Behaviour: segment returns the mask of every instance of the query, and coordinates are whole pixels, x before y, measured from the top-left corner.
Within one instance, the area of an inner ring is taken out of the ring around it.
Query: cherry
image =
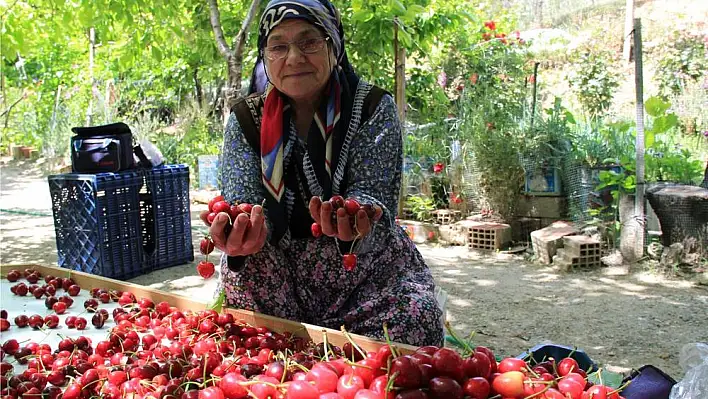
[[[70,296],[78,296],[80,292],[80,288],[78,285],[74,284],[65,289]]]
[[[214,204],[211,210],[213,212],[217,214],[222,213],[220,212],[230,213],[230,206],[226,201],[222,200],[215,203]]]
[[[110,302],[110,294],[107,292],[103,292],[99,295],[99,299],[101,303],[105,304]]]
[[[214,212],[214,206],[217,202],[224,201],[224,198],[222,194],[211,199],[208,204],[208,208],[210,212]]]
[[[44,319],[39,315],[35,314],[35,315],[30,316],[28,322],[29,326],[35,329],[38,329],[43,327],[44,323]]]
[[[521,371],[507,371],[497,376],[492,383],[492,387],[496,393],[500,394],[503,397],[522,397],[524,393],[523,385],[524,375]]]
[[[56,314],[60,315],[65,313],[67,309],[67,305],[63,302],[56,302],[52,307],[52,308]]]
[[[7,275],[7,280],[12,283],[16,282],[17,281],[21,278],[21,273],[17,270],[10,270]]]
[[[515,358],[505,358],[498,364],[498,373],[504,373],[510,371],[522,371],[526,370],[527,366],[525,361],[521,359]]]
[[[88,298],[84,303],[84,308],[89,312],[95,312],[98,308],[99,304],[97,300],[92,298]]]
[[[103,327],[106,319],[101,313],[95,313],[92,317],[91,322],[94,327],[99,329]]]
[[[578,364],[576,360],[572,358],[568,357],[563,359],[558,363],[557,367],[558,375],[560,376],[564,376],[572,372],[576,372],[580,369]]]
[[[2,344],[2,348],[7,354],[11,355],[11,356],[15,354],[20,347],[18,341],[15,339],[10,339],[8,340]]]
[[[491,388],[489,382],[486,378],[480,377],[473,377],[464,382],[463,390],[464,394],[468,396],[472,399],[485,399],[489,397],[490,392]]]
[[[74,323],[75,328],[78,330],[83,330],[85,329],[87,325],[87,321],[85,318],[81,317],[77,317]]]
[[[336,389],[337,393],[344,399],[353,399],[357,391],[365,388],[364,380],[360,377],[350,373],[350,374],[341,376],[338,381]]]
[[[15,292],[14,293],[19,296],[26,296],[28,292],[28,287],[23,283],[19,283],[13,288],[15,288]]]
[[[200,245],[200,252],[203,254],[207,255],[213,252],[214,248],[214,244],[211,240],[210,238],[206,237],[201,240]]]
[[[55,314],[49,314],[51,315],[47,315],[44,319],[44,323],[47,327],[52,329],[56,328],[59,324],[59,317]]]
[[[53,286],[55,290],[62,288],[62,285],[60,280],[56,278],[52,278],[46,283],[49,285]],[[46,282],[46,279],[45,280]]]
[[[351,271],[355,269],[357,264],[357,255],[352,253],[348,253],[348,254],[343,255],[342,260],[344,269],[347,271]]]
[[[35,273],[32,273],[28,275],[27,274],[26,278],[29,283],[34,284],[38,282],[40,277],[39,274]]]
[[[65,320],[65,324],[66,324],[69,329],[70,327],[70,329],[75,327],[75,322],[77,318],[76,316],[68,316]]]
[[[210,224],[212,224],[214,220],[218,213],[212,212],[207,215],[207,222]]]
[[[215,267],[213,263],[208,261],[200,261],[197,267],[197,270],[199,274],[202,278],[207,279],[211,278],[215,272]]]
[[[491,363],[487,355],[482,352],[475,352],[473,355],[465,359],[462,366],[466,376],[470,378],[473,377],[481,377],[488,378],[491,374]]]
[[[318,399],[320,395],[317,389],[312,385],[306,381],[292,381],[288,386],[287,393],[286,391],[285,399]]]
[[[361,208],[361,207],[359,203],[356,199],[352,198],[348,198],[348,199],[344,201],[344,207],[348,215],[353,216],[355,216]]]
[[[251,214],[253,206],[254,205],[246,203],[242,203],[237,206],[240,211],[249,215]]]
[[[318,238],[321,236],[322,236],[322,230],[321,226],[317,223],[316,222],[311,225],[311,232],[313,236],[313,237]]]
[[[391,376],[395,375],[394,384],[397,387],[405,389],[410,389],[419,388],[421,384],[421,372],[419,367],[414,363],[409,355],[405,355],[397,358],[392,361],[389,373]]]
[[[462,399],[464,394],[462,388],[457,381],[448,377],[435,377],[429,381],[429,396],[434,399]]]
[[[0,310],[0,318],[8,319],[8,313],[5,309],[1,309],[3,310]]]
[[[10,324],[8,320],[4,318],[0,318],[0,331],[5,331],[9,329],[10,328]]]
[[[48,284],[44,286],[43,287],[45,293],[43,294],[48,297],[53,296],[56,294],[56,287],[53,285]]]
[[[558,389],[560,393],[573,399],[580,399],[584,390],[585,382],[581,384],[574,380],[570,379],[562,378],[558,383]]]
[[[53,305],[58,302],[58,299],[56,297],[52,296],[45,298],[45,307],[50,310],[54,309],[53,308]],[[39,290],[39,289],[40,288],[36,289]]]
[[[432,365],[435,375],[442,376],[448,376],[460,380],[463,373],[463,360],[457,352],[448,348],[441,348],[432,355]]]
[[[235,220],[238,215],[242,213],[241,208],[240,210],[239,206],[234,204],[230,206],[229,214],[230,214],[232,220]]]
[[[490,361],[491,373],[495,373],[497,370],[497,364],[496,359],[494,354],[489,348],[482,346],[478,346],[474,348],[475,352],[481,352],[487,355],[487,356]]]
[[[44,296],[46,292],[44,288],[42,287],[38,287],[31,291],[31,293],[36,299],[40,299]]]

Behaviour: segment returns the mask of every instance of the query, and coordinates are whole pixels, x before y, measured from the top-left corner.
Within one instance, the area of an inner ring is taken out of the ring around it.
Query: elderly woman
[[[215,246],[222,251],[221,282],[229,306],[337,329],[343,326],[349,331],[382,340],[384,323],[394,341],[417,345],[442,345],[443,339],[441,313],[434,295],[434,281],[416,246],[395,223],[402,169],[402,135],[394,101],[390,95],[358,78],[347,58],[339,12],[326,0],[271,0],[259,22],[259,57],[252,80],[253,93],[235,106],[225,132],[221,171],[224,199],[255,204],[250,216],[239,214],[227,236],[223,232],[229,216],[219,213],[209,229]],[[372,207],[368,214],[363,209],[351,216],[342,207],[333,212],[331,198],[338,195]],[[356,264],[343,265],[343,256],[353,248],[357,255]]]

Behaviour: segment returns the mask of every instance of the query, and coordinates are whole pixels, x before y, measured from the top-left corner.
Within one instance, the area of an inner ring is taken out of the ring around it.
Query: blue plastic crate
[[[52,201],[59,266],[65,268],[116,279],[128,279],[145,273],[140,221],[139,191],[143,183],[142,176],[137,172],[124,172],[120,173],[86,174],[66,174],[49,176],[48,180]]]
[[[185,165],[164,165],[143,172],[145,177],[145,189],[141,194],[141,216],[143,228],[143,242],[146,249],[146,266],[152,270],[156,270],[187,263],[194,261],[194,253],[191,228],[191,220],[189,190],[189,167]]]

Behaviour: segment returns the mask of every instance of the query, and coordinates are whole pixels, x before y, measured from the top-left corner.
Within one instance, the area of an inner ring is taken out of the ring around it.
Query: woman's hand
[[[329,201],[322,202],[320,198],[316,196],[311,198],[309,205],[309,209],[312,217],[322,228],[322,233],[331,237],[336,237],[344,241],[352,241],[356,238],[363,238],[371,232],[372,226],[372,222],[379,220],[383,212],[380,206],[373,205],[374,213],[373,221],[369,218],[365,210],[361,209],[353,216],[348,215],[344,208],[337,209],[336,214],[336,223],[333,223],[332,218],[333,207]],[[350,218],[355,218],[356,229],[351,228]]]
[[[218,214],[211,225],[208,223],[207,218],[209,211],[205,211],[200,214],[202,221],[209,226],[209,233],[213,242],[215,247],[230,256],[242,256],[254,254],[261,250],[265,244],[268,230],[263,213],[263,208],[259,205],[255,205],[252,209],[250,217],[244,213],[238,215],[227,235],[225,229],[229,222],[229,215],[224,212]]]

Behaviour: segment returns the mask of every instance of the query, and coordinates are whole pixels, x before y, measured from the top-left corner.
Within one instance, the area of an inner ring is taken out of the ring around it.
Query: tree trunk
[[[625,21],[624,32],[623,55],[623,60],[626,62],[630,62],[631,52],[631,45],[632,41],[631,34],[633,28],[634,14],[634,0],[626,0]]]
[[[217,44],[217,48],[224,58],[227,64],[228,69],[228,84],[223,91],[223,100],[222,119],[225,126],[230,115],[231,108],[240,96],[243,59],[243,53],[248,32],[251,23],[254,18],[260,4],[260,0],[253,0],[239,31],[235,37],[231,47],[227,44],[220,20],[220,12],[218,7],[217,0],[208,0],[210,12],[210,20]]]
[[[197,103],[200,109],[203,107],[203,91],[201,83],[198,76],[199,68],[195,66],[193,73],[194,86],[195,90],[195,95]]]
[[[543,4],[544,0],[535,0],[534,3],[534,21],[537,28],[542,28],[543,26]]]
[[[91,126],[93,117],[93,109],[94,95],[96,87],[96,81],[94,75],[94,68],[95,46],[95,28],[91,27],[89,31],[89,77],[91,84],[91,91],[87,108],[86,117],[86,126]]]

